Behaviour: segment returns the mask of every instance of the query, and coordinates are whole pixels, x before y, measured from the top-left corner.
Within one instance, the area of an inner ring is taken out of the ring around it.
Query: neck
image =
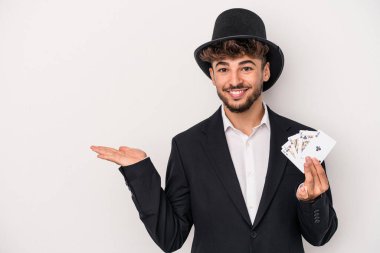
[[[265,111],[262,100],[262,99],[261,95],[252,105],[249,109],[244,112],[240,113],[234,113],[224,106],[223,105],[224,112],[225,110],[226,115],[236,129],[238,129],[247,135],[251,134],[253,128],[260,124],[261,121]]]

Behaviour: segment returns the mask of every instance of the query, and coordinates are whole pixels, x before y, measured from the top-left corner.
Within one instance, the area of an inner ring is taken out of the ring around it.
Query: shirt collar
[[[229,127],[233,128],[235,129],[231,122],[230,121],[225,113],[224,109],[224,105],[222,103],[221,110],[223,121],[224,129],[225,133]],[[264,114],[258,127],[262,125],[266,125],[270,130],[270,126],[268,112],[266,103],[263,101],[264,110]]]

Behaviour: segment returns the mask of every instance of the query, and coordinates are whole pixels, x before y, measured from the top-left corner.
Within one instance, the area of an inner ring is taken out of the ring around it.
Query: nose
[[[231,75],[230,73],[230,85],[235,87],[236,86],[237,86],[242,83],[242,80],[239,74],[239,71],[237,70],[235,71],[230,71]]]

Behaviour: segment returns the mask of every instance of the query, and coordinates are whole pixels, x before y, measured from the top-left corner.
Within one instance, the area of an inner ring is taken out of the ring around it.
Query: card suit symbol
[[[316,146],[316,151],[320,151],[321,149],[321,147],[320,146]]]

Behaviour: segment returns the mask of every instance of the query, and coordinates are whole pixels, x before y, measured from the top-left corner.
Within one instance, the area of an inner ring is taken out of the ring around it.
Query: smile
[[[235,89],[226,91],[231,95],[231,97],[235,98],[239,98],[243,97],[247,89],[248,91],[248,88],[247,88],[243,88],[245,89]]]

